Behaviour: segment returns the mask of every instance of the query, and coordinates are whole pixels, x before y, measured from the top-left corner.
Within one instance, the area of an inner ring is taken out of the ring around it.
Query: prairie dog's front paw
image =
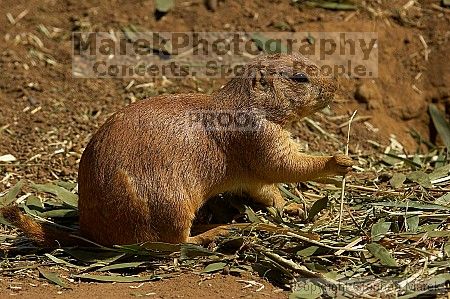
[[[355,164],[353,160],[348,156],[339,154],[332,157],[328,163],[328,172],[332,175],[344,175],[351,171],[353,165]]]

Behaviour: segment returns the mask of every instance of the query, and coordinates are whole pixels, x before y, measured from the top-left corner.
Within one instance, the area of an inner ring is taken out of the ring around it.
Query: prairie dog
[[[352,160],[345,155],[329,156],[312,156],[301,153],[298,146],[283,127],[292,121],[313,113],[327,106],[333,98],[337,85],[336,80],[319,76],[309,76],[311,72],[318,74],[318,67],[304,57],[297,55],[276,54],[258,57],[246,65],[243,75],[232,79],[212,95],[190,94],[162,95],[128,105],[111,116],[91,139],[82,156],[78,173],[79,194],[80,233],[84,237],[103,245],[126,244],[152,241],[205,244],[211,241],[219,231],[208,231],[195,237],[190,235],[191,226],[197,211],[210,198],[222,192],[245,192],[256,202],[281,209],[286,203],[275,184],[286,182],[297,182],[332,175],[344,175],[352,168]],[[43,246],[54,246],[56,241],[62,244],[74,243],[67,233],[49,228],[22,215],[16,207],[8,207],[1,210],[5,218]],[[243,122],[236,121],[237,117],[245,117]],[[220,121],[219,114],[225,117],[225,121]]]

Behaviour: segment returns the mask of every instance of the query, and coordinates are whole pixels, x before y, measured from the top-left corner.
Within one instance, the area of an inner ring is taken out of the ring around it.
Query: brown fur
[[[292,73],[293,64],[305,72],[307,68],[317,68],[311,62],[298,55],[273,55],[258,58],[247,65],[245,75],[232,79],[222,88],[211,95],[193,94],[163,95],[134,103],[117,112],[99,129],[85,149],[79,166],[79,200],[80,228],[82,236],[104,245],[157,241],[176,243],[187,242],[202,244],[209,242],[217,235],[224,233],[225,228],[216,228],[198,236],[190,237],[191,225],[198,209],[211,197],[223,192],[246,192],[257,202],[269,206],[283,208],[285,202],[275,184],[285,182],[298,182],[331,175],[343,175],[349,171],[353,161],[345,156],[311,156],[300,153],[299,148],[284,128],[290,122],[325,107],[331,100],[336,89],[336,82],[331,79],[319,77],[310,78],[310,82],[303,83],[287,78],[284,73]],[[187,111],[214,111],[257,111],[261,113],[260,127],[255,131],[223,130],[208,130],[201,124],[194,129],[189,125]],[[59,237],[48,233],[40,226],[14,212],[10,218],[4,209],[4,217],[40,243],[50,243]]]

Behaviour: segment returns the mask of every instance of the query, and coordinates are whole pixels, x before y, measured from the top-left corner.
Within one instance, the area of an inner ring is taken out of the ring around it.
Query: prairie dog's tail
[[[17,206],[11,205],[13,206],[7,206],[0,209],[0,213],[6,221],[20,229],[24,234],[35,242],[39,247],[52,247],[86,245],[83,241],[75,237],[71,236],[69,232],[57,229],[46,224],[37,222],[28,216],[24,215]]]

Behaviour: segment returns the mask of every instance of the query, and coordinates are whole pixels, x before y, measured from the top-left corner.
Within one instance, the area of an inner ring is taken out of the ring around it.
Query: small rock
[[[375,83],[371,82],[365,82],[360,85],[357,88],[355,92],[355,99],[359,102],[368,104],[374,101],[379,102],[381,98],[381,95]],[[376,104],[372,104],[371,106],[377,106]]]
[[[30,105],[34,106],[38,104],[38,100],[34,97],[30,96],[28,98],[28,103],[29,101]]]
[[[370,110],[376,110],[381,108],[382,106],[380,102],[378,101],[369,101],[367,105],[367,108]]]
[[[400,107],[400,116],[402,120],[406,121],[417,118],[426,113],[427,105],[425,101],[426,100],[415,99],[414,95],[413,97],[410,97],[410,105],[407,105]]]
[[[64,176],[68,176],[72,173],[71,172],[68,168],[64,167],[63,167],[60,172],[61,175]]]
[[[383,103],[386,108],[391,108],[395,106],[395,102],[393,98],[389,96],[387,96],[383,98]]]
[[[215,11],[217,10],[218,2],[218,0],[206,0],[205,3],[208,9],[214,12]]]
[[[8,154],[0,156],[0,162],[13,162],[17,160],[14,156],[10,154]]]

